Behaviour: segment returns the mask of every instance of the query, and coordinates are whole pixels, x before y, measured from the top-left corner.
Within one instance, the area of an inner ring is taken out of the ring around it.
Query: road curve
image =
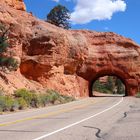
[[[54,106],[33,110],[32,110],[5,115],[0,115],[0,140],[78,140],[94,140],[98,139],[109,140],[140,140],[140,134],[139,132],[140,128],[140,99],[132,97],[97,97],[95,98],[88,98],[61,105]]]

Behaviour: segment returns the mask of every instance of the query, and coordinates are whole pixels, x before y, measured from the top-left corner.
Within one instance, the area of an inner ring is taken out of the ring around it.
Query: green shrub
[[[15,111],[19,109],[19,104],[17,100],[15,99],[13,99],[13,103],[11,107],[10,111]]]
[[[41,106],[41,101],[40,96],[35,93],[32,93],[31,101],[30,106],[36,108]]]
[[[12,97],[4,96],[0,96],[0,112],[10,111],[14,111],[19,109],[23,109],[27,107],[27,103],[26,102],[23,98],[13,99]]]
[[[72,97],[64,95],[59,95],[61,94],[54,90],[47,90],[47,96],[46,97],[48,102],[53,103],[51,104],[55,104],[56,100],[58,104],[59,103],[64,103],[76,100]]]
[[[26,89],[20,89],[16,91],[15,90],[15,95],[13,95],[17,98],[23,98],[26,102],[29,108],[30,107],[36,107],[36,108],[40,106],[40,99],[39,95],[37,95],[34,91],[30,91]]]
[[[13,111],[14,105],[14,99],[13,99],[10,97],[6,96],[5,105],[4,111]]]
[[[140,93],[139,91],[136,95],[137,98],[140,98]]]
[[[48,102],[49,104],[48,94],[41,94],[40,96],[39,94],[40,100],[39,99],[40,106],[41,106],[45,107]]]
[[[65,95],[61,95],[61,103],[65,103],[73,101],[74,101],[76,100],[72,97]]]
[[[13,99],[13,98],[6,96],[0,96],[0,111],[14,111],[19,108],[17,107],[18,105],[16,101],[16,100]]]
[[[57,101],[60,101],[60,95],[57,91],[53,90],[47,90],[47,95],[48,93],[47,99],[50,103],[54,104],[56,100]]]
[[[106,84],[99,83],[101,82],[98,80],[97,79],[93,86],[93,90],[103,93],[111,93],[111,91]]]
[[[21,110],[27,108],[27,106],[28,106],[26,102],[23,98],[19,98],[17,99],[18,105],[18,109]]]
[[[7,65],[10,70],[17,70],[19,66],[18,62],[15,58],[9,57],[7,60]]]
[[[9,28],[5,27],[4,25],[0,23],[0,55],[1,53],[0,60],[0,64],[1,66],[5,66],[9,68],[11,70],[16,70],[17,69],[19,65],[16,59],[11,57],[3,57],[2,55],[5,51],[6,53],[6,51],[9,46],[8,36],[9,32]]]
[[[16,89],[14,96],[12,97],[8,96],[0,95],[0,112],[10,111],[14,111],[18,109],[20,110],[24,109],[28,107],[31,107],[36,108],[42,106],[44,107],[45,106],[49,103],[54,104],[64,103],[72,101],[74,101],[74,98],[72,97],[67,96],[63,95],[60,95],[57,91],[53,90],[47,90],[46,93],[42,94],[36,94],[36,92],[34,91],[29,91],[26,89],[18,89],[17,91]]]
[[[12,70],[17,70],[17,69],[19,66],[18,62],[15,58],[9,57],[0,57],[0,65],[2,66],[6,66],[9,70],[14,71]]]
[[[0,57],[0,64],[3,66],[7,64],[8,58],[6,57]]]
[[[2,112],[4,107],[5,107],[5,100],[6,100],[4,96],[0,96],[0,112]]]
[[[26,102],[28,106],[30,106],[32,98],[32,93],[26,89],[18,89],[17,91],[16,89],[14,96],[17,98],[23,98]]]

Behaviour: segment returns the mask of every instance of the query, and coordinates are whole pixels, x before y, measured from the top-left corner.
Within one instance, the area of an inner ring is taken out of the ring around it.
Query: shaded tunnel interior
[[[96,77],[90,82],[89,97],[107,96],[128,96],[127,84],[126,83],[125,79],[124,79],[121,77],[117,75],[111,74],[109,75],[101,75]]]

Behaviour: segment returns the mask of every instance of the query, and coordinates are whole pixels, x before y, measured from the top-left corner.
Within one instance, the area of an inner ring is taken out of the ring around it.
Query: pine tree
[[[5,52],[7,47],[9,46],[7,41],[8,39],[8,30],[10,29],[6,29],[4,25],[0,24],[0,53],[1,53]]]
[[[69,21],[70,17],[69,11],[66,7],[61,5],[58,5],[54,7],[47,16],[47,22],[48,22],[55,25],[59,27],[61,27],[65,29],[69,29],[70,27]]]

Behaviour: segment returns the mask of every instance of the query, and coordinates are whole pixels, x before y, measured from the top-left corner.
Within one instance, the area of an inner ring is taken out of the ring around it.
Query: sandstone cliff
[[[26,7],[23,1],[24,0],[0,0],[1,4],[7,4],[5,5],[10,6],[18,10],[22,10],[25,11],[26,9]]]
[[[14,8],[19,6],[13,5],[9,6],[6,4],[0,4],[0,21],[10,27],[10,49],[16,54],[13,54],[21,60],[21,64],[19,70],[15,72],[9,74],[2,74],[8,79],[8,84],[5,85],[2,78],[0,83],[2,83],[1,85],[6,87],[8,86],[12,87],[19,88],[18,86],[23,87],[39,89],[48,88],[54,89],[59,91],[60,93],[79,97],[80,96],[88,96],[91,92],[91,86],[94,80],[100,76],[111,75],[115,75],[121,78],[124,83],[125,83],[128,95],[132,95],[135,94],[140,84],[140,49],[138,45],[131,40],[111,32],[100,32],[80,30],[72,31],[74,30],[69,31],[62,29],[40,20],[34,17],[30,14],[24,11],[25,7],[22,1],[19,1],[23,4],[23,8]],[[13,78],[8,78],[10,74]]]

